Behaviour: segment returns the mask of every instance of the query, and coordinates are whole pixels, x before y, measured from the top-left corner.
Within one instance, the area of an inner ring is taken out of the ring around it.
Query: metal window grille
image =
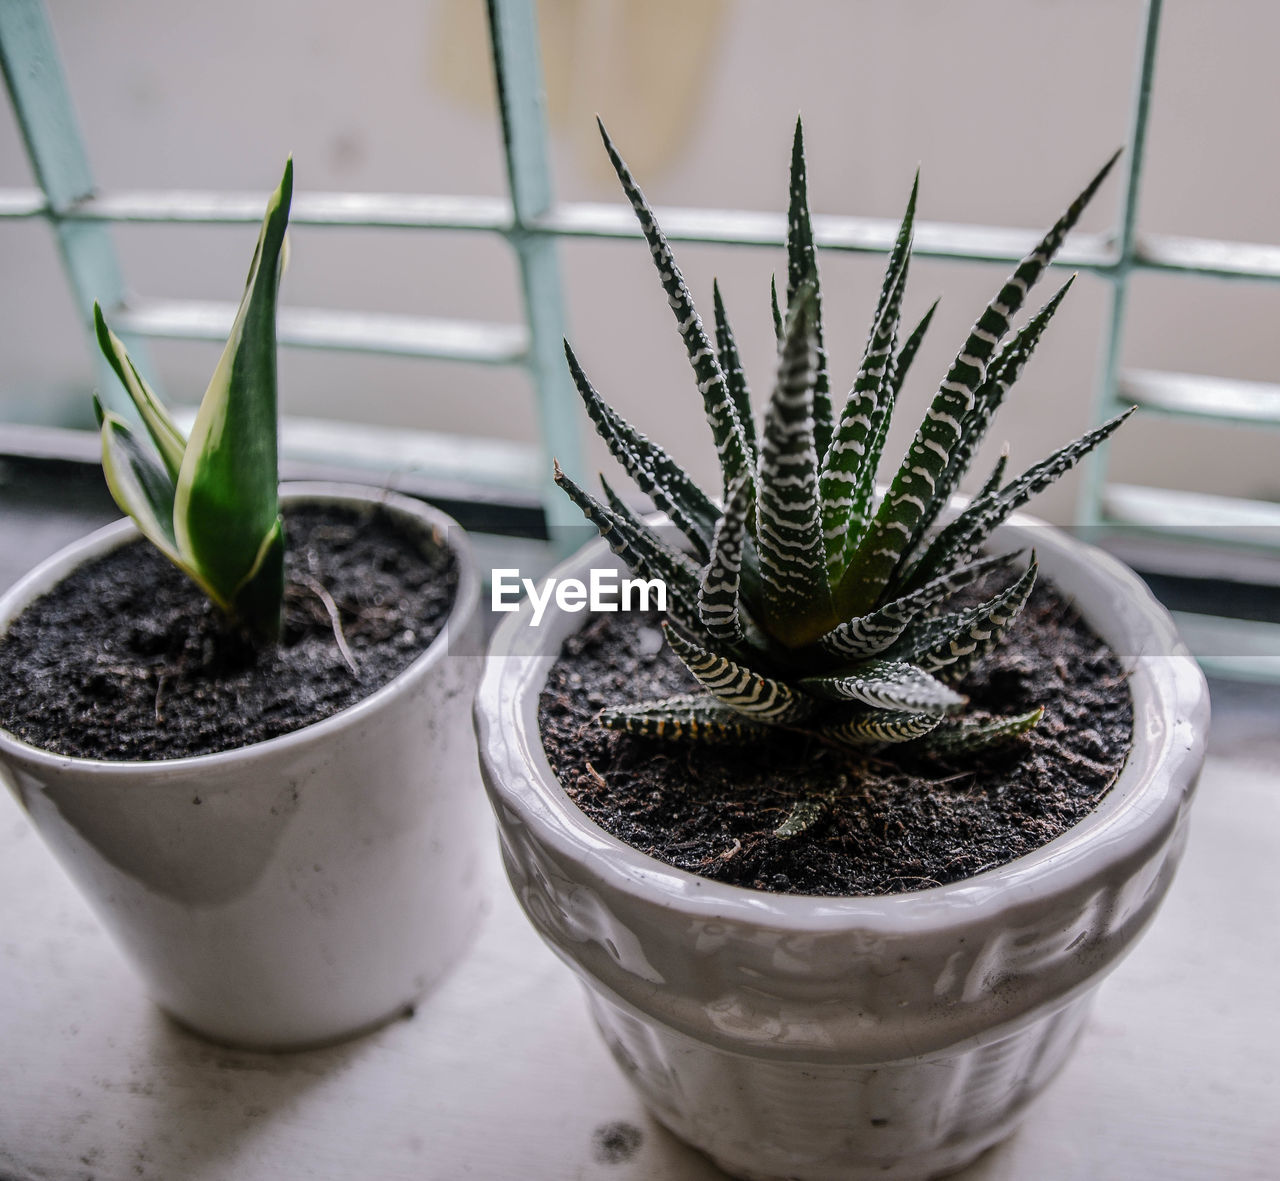
[[[526,321],[518,326],[293,308],[281,310],[279,336],[283,346],[359,351],[519,367],[528,373],[539,414],[538,462],[514,469],[543,474],[553,453],[570,472],[581,468],[577,406],[564,371],[560,348],[564,320],[557,252],[559,238],[631,238],[639,233],[629,210],[620,206],[555,202],[548,159],[541,68],[537,52],[535,0],[488,0],[492,54],[504,136],[510,200],[337,193],[300,194],[294,203],[294,224],[483,232],[506,239],[518,259]],[[45,218],[53,229],[77,306],[86,316],[94,298],[113,309],[112,319],[140,348],[145,338],[221,339],[229,326],[233,308],[180,301],[128,301],[111,242],[110,223],[257,223],[260,200],[223,194],[98,193],[92,181],[42,0],[6,0],[0,7],[0,60],[40,189],[0,191],[0,219]],[[1110,285],[1110,305],[1094,407],[1095,422],[1134,402],[1146,413],[1240,425],[1280,424],[1280,387],[1196,375],[1123,370],[1121,364],[1132,275],[1159,271],[1202,280],[1280,281],[1280,246],[1147,234],[1136,223],[1163,0],[1147,0],[1129,124],[1129,144],[1116,227],[1106,235],[1075,234],[1057,264],[1094,272]],[[1082,484],[1080,522],[1154,530],[1195,540],[1230,540],[1276,552],[1280,505],[1112,483],[1105,450],[1091,458]],[[672,241],[758,246],[783,246],[784,225],[776,216],[720,210],[665,210],[663,226]],[[990,227],[919,224],[916,237],[917,255],[975,262],[1015,263],[1032,243],[1032,235]],[[1248,675],[1280,667],[1280,626],[1252,626],[1243,646],[1231,622],[1200,617],[1182,621],[1216,658],[1216,671]],[[570,505],[537,476],[513,488],[512,464],[482,451],[461,458],[468,472],[482,471],[492,491],[518,491],[541,506],[547,526],[575,522]],[[852,216],[815,219],[816,244],[829,251],[885,252],[892,243],[892,224]],[[1220,655],[1231,650],[1271,656],[1263,665]],[[423,451],[449,476],[448,452]]]

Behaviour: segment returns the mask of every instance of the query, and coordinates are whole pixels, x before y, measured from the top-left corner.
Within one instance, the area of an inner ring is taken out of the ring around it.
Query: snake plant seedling
[[[1007,717],[965,716],[966,698],[954,687],[1002,638],[1027,601],[1037,573],[1034,555],[1000,592],[963,610],[942,610],[955,591],[1021,564],[1020,554],[982,555],[982,547],[997,524],[1109,436],[1129,413],[1118,415],[1006,483],[1004,455],[969,505],[939,528],[939,520],[1004,397],[1031,355],[1071,284],[1071,279],[1012,336],[1012,320],[1116,159],[1099,172],[986,306],[939,386],[901,465],[882,496],[874,481],[896,399],[934,311],[932,307],[899,345],[900,313],[912,242],[917,190],[914,184],[892,251],[860,365],[839,414],[832,407],[800,122],[791,153],[786,310],[772,296],[778,351],[776,380],[761,430],[754,425],[746,379],[718,287],[714,290],[715,340],[706,331],[651,208],[601,125],[606,149],[643,230],[694,371],[722,468],[721,508],[659,447],[604,403],[565,342],[570,371],[591,420],[624,468],[686,539],[687,549],[671,546],[604,484],[607,504],[588,494],[557,468],[556,480],[634,572],[667,582],[667,642],[705,692],[605,710],[601,721],[609,727],[663,739],[742,742],[761,738],[783,725],[843,746],[870,749],[908,742],[950,754],[1008,740],[1034,727],[1042,709]]]
[[[292,189],[292,159],[269,201],[245,288],[227,344],[199,407],[189,438],[184,436],[134,364],[95,303],[94,314],[99,346],[127,391],[154,446],[147,449],[125,418],[93,399],[101,430],[103,471],[115,501],[149,541],[204,590],[212,602],[259,643],[275,642],[280,633],[284,582],[284,542],[278,503],[276,308]]]

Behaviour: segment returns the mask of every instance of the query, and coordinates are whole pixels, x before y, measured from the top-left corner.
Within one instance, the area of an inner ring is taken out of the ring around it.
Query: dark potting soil
[[[1003,747],[945,760],[909,753],[850,754],[790,731],[743,746],[680,744],[607,731],[594,720],[601,707],[696,691],[696,685],[662,640],[657,615],[599,615],[566,643],[541,695],[539,718],[545,751],[564,788],[583,811],[613,835],[665,863],[722,882],[787,894],[872,895],[919,890],[972,876],[1041,847],[1085,816],[1113,783],[1129,751],[1134,716],[1126,676],[1116,655],[1083,623],[1075,609],[1041,580],[1007,639],[959,685],[975,710],[1013,714],[1044,704],[1045,716],[1029,734]],[[772,834],[802,798],[821,801],[822,817],[805,832],[785,839]]]
[[[212,753],[269,739],[321,720],[369,696],[410,664],[440,632],[453,602],[458,574],[453,551],[423,530],[405,531],[386,510],[304,505],[286,507],[286,583],[283,633],[279,644],[259,651],[232,630],[197,588],[146,542],[133,542],[79,568],[15,620],[0,643],[0,725],[28,743],[64,755],[119,760],[149,760]],[[339,630],[352,660],[349,664],[338,641]]]

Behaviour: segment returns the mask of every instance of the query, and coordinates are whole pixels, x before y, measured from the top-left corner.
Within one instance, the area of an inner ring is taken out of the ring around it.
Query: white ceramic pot
[[[548,764],[537,728],[538,695],[564,638],[583,624],[584,616],[550,612],[534,633],[525,614],[509,616],[495,636],[475,706],[482,770],[500,828],[505,864],[517,897],[540,934],[583,980],[595,1019],[615,1058],[656,1118],[738,1178],[814,1181],[927,1178],[960,1168],[1009,1132],[1064,1062],[1084,1021],[1092,990],[1147,925],[1169,885],[1184,843],[1187,808],[1203,758],[1208,712],[1205,679],[1176,636],[1171,620],[1138,579],[1111,558],[1044,525],[1017,539],[1009,534],[1037,523],[1019,517],[995,536],[997,550],[1034,544],[1042,569],[1132,670],[1135,739],[1126,766],[1095,812],[1040,850],[966,881],[892,897],[781,896],[716,883],[657,862],[603,831],[567,800]],[[603,543],[593,543],[556,574],[587,579],[586,569],[616,565]]]
[[[449,517],[415,500],[352,485],[294,484],[283,489],[283,503],[383,504],[412,527],[435,533],[453,549],[460,569],[456,597],[445,627],[426,651],[392,681],[352,707],[294,733],[219,754],[146,762],[115,762],[63,757],[33,747],[0,730],[0,770],[40,833],[139,971],[157,1003],[183,1024],[218,1041],[255,1048],[294,1048],[328,1042],[373,1026],[405,1010],[457,958],[477,922],[480,903],[478,860],[484,824],[468,709],[480,665],[479,581],[463,532]],[[131,522],[121,520],[51,557],[0,599],[0,628],[79,565],[137,537]]]

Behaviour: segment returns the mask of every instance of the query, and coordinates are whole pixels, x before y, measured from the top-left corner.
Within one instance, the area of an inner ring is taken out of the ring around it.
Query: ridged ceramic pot
[[[477,573],[462,531],[449,517],[413,499],[353,486],[299,483],[282,489],[282,502],[388,508],[406,527],[436,537],[454,551],[460,578],[446,626],[427,649],[392,681],[346,710],[300,730],[246,747],[209,755],[147,762],[115,762],[65,757],[38,750],[0,729],[0,771],[41,835],[140,974],[156,1002],[185,1026],[221,1042],[261,1049],[296,1048],[328,1042],[376,1025],[410,1006],[457,958],[476,924],[480,902],[478,856],[485,821],[468,713],[480,665]],[[82,563],[136,538],[133,523],[121,520],[51,557],[0,598],[0,629]]]
[[[1208,711],[1205,679],[1177,637],[1170,619],[1135,576],[1106,555],[1024,517],[996,533],[993,549],[1034,546],[1043,571],[1132,670],[1134,746],[1117,781],[1093,813],[1038,851],[968,880],[903,895],[841,898],[777,895],[716,883],[655,861],[605,832],[569,802],[548,765],[537,726],[538,696],[562,642],[586,617],[550,612],[535,633],[525,615],[509,616],[496,635],[475,705],[482,771],[499,824],[507,872],[522,906],[543,938],[583,981],[593,1015],[616,1060],[656,1118],[737,1178],[812,1181],[929,1178],[960,1168],[1009,1132],[1064,1063],[1087,1014],[1092,991],[1147,925],[1168,888],[1184,844],[1188,804],[1203,760]],[[586,580],[588,568],[617,565],[602,543],[593,543],[556,574]]]

